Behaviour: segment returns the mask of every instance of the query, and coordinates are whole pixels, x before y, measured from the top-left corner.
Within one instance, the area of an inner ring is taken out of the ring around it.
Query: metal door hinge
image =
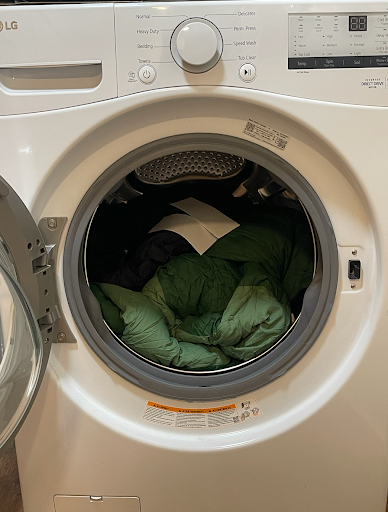
[[[75,343],[76,340],[66,322],[64,318],[60,304],[57,288],[55,272],[58,254],[58,247],[67,219],[66,217],[47,217],[40,220],[38,226],[44,238],[46,250],[42,255],[33,261],[33,272],[38,278],[42,280],[43,286],[40,286],[40,301],[42,305],[38,322],[44,342],[48,343],[51,338],[53,343]],[[54,294],[54,308],[46,303],[46,299],[51,290]]]

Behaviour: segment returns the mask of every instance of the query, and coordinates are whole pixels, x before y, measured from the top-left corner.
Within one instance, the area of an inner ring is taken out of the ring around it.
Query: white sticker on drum
[[[249,399],[238,402],[216,407],[204,408],[194,408],[174,407],[153,402],[148,400],[141,419],[161,425],[180,428],[207,428],[220,427],[240,423],[257,418],[263,414],[255,398],[251,396]]]
[[[270,127],[266,126],[251,119],[249,119],[243,131],[243,133],[249,136],[278,148],[284,151],[291,137]]]

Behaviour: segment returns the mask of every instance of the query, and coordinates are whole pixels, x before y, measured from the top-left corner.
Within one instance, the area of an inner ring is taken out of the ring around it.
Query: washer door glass
[[[30,405],[36,386],[41,369],[43,357],[43,341],[37,323],[24,294],[16,279],[16,271],[4,244],[0,239],[0,449],[11,438],[18,428]]]
[[[0,450],[12,441],[28,412],[38,391],[47,364],[52,341],[57,334],[56,295],[54,274],[55,262],[52,255],[55,244],[47,247],[43,236],[23,201],[7,182],[0,175]]]

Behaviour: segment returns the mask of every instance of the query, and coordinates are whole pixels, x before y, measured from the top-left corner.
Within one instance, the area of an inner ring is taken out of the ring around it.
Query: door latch
[[[349,260],[348,271],[348,278],[351,280],[359,280],[361,276],[361,261],[359,260]]]

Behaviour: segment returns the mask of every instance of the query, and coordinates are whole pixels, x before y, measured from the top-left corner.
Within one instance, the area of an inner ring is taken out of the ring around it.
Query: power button
[[[155,70],[152,66],[146,65],[144,66],[143,66],[139,69],[138,74],[140,81],[145,84],[151,84],[156,78],[156,72]]]

